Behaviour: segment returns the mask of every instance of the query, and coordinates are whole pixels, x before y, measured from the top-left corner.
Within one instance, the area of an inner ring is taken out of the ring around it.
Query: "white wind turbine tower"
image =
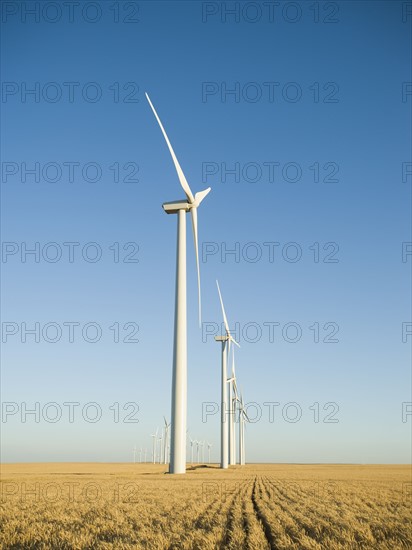
[[[158,453],[159,459],[159,464],[164,462],[163,453],[163,436],[162,431],[159,437],[158,436],[159,450],[159,455]]]
[[[151,434],[151,436],[153,439],[153,447],[152,451],[153,463],[154,465],[156,462],[156,455],[157,439],[158,429],[157,427],[155,434]]]
[[[236,407],[238,400],[238,396],[236,380],[235,365],[234,348],[232,348],[232,369],[231,376],[228,380],[229,386],[229,403],[230,407],[229,418],[229,465],[236,465],[236,432],[235,428],[236,416]]]
[[[147,448],[145,448],[145,452],[144,457],[145,455],[144,461],[146,464],[147,460]]]
[[[204,445],[205,441],[201,441],[200,443],[201,451],[201,462],[204,463]]]
[[[168,438],[169,433],[170,423],[167,423],[165,416],[164,419],[165,424],[164,431],[164,464],[167,464],[168,460],[168,454],[169,436]]]
[[[250,422],[247,414],[244,408],[243,398],[242,394],[239,401],[239,457],[239,461],[240,465],[245,465],[245,421]]]
[[[190,437],[191,453],[191,462],[193,465],[193,456],[194,446],[197,442],[196,440],[192,440]]]
[[[134,445],[133,454],[133,463],[136,463],[136,445]]]
[[[169,214],[178,214],[177,245],[175,313],[173,364],[172,389],[171,442],[171,452],[169,473],[181,474],[186,472],[186,435],[187,413],[187,310],[186,304],[187,300],[186,283],[186,213],[190,211],[191,215],[197,267],[199,314],[199,325],[201,317],[200,270],[198,251],[198,236],[197,209],[210,190],[209,188],[193,195],[166,133],[158,115],[147,93],[146,97],[159,125],[167,144],[170,153],[181,185],[186,195],[186,199],[163,204],[164,211]]]
[[[230,341],[240,347],[233,337],[231,336],[222,298],[218,281],[216,281],[220,300],[226,335],[214,337],[216,341],[221,342],[222,346],[222,356],[221,363],[222,361],[221,384],[221,458],[220,467],[224,469],[228,468],[228,422],[226,421],[226,417],[228,409],[227,375],[227,361],[228,351],[230,348]]]
[[[207,444],[208,450],[208,462],[210,465],[211,461],[211,450],[212,444],[208,442]]]
[[[197,450],[197,462],[199,465],[199,455],[200,441],[197,440],[196,442]]]
[[[144,449],[140,448],[139,457],[139,461],[141,464],[142,460],[142,454],[143,450]]]

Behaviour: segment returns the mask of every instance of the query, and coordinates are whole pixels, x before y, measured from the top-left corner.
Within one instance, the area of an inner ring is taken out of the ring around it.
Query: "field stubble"
[[[215,465],[189,467],[186,476],[165,476],[166,466],[147,464],[63,464],[2,464],[0,547],[6,549],[160,549],[216,549],[220,548],[257,550],[274,549],[312,550],[357,548],[394,550],[412,548],[411,516],[412,510],[411,467],[398,465],[307,465],[253,464],[222,471]]]

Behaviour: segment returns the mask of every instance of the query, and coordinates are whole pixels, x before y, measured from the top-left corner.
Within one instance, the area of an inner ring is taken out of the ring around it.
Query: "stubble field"
[[[399,465],[288,465],[254,464],[222,471],[216,465],[190,466],[186,476],[165,476],[166,466],[147,464],[7,464],[2,466],[0,547],[6,549],[211,549],[223,548],[260,550],[271,549],[412,549],[411,513],[412,489],[410,467]]]

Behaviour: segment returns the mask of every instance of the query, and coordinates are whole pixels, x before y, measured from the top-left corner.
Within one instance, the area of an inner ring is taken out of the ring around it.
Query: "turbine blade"
[[[179,163],[168,137],[160,119],[147,93],[145,93],[146,97],[159,125],[164,137],[168,147],[173,160],[178,177],[181,185],[187,197],[188,201],[192,204],[196,201]]]
[[[240,402],[238,393],[237,388],[236,379],[234,379],[234,384],[233,384],[235,396],[237,401]]]
[[[211,190],[210,186],[209,188],[205,189],[204,191],[198,192],[195,195],[195,202],[196,206],[199,206],[204,199]]]
[[[195,251],[196,259],[197,275],[198,287],[198,302],[199,328],[201,325],[201,294],[200,271],[199,257],[198,244],[198,226],[197,211],[197,207],[192,207],[191,210],[192,225],[194,242]]]
[[[243,408],[242,411],[242,412],[248,423],[249,422],[250,424],[250,420],[247,414]]]
[[[216,282],[218,290],[221,306],[223,317],[225,328],[226,332],[228,336],[230,335],[228,323],[226,315],[222,298],[218,281],[216,279]],[[229,340],[229,346],[230,344],[230,338]]]
[[[241,347],[239,343],[230,335],[229,336],[229,342],[231,341],[237,346],[240,348]]]

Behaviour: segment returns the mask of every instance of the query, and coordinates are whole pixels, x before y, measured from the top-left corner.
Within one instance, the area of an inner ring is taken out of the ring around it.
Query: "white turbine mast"
[[[219,286],[218,281],[216,281],[222,312],[225,329],[225,336],[216,336],[215,340],[222,343],[221,357],[221,456],[220,467],[224,469],[228,469],[228,430],[227,413],[229,408],[228,405],[227,378],[227,361],[228,353],[231,341],[239,347],[241,347],[231,335]]]
[[[212,444],[208,442],[207,444],[208,450],[208,462],[210,465],[211,461],[211,450]]]
[[[243,397],[241,393],[240,399],[238,400],[239,406],[239,461],[240,465],[245,465],[245,422],[250,422],[250,421],[244,407]]]
[[[162,429],[159,438],[158,436],[159,450],[159,454],[158,452],[159,460],[159,464],[164,462],[163,455],[163,438]]]
[[[172,390],[171,439],[171,452],[169,473],[182,474],[186,472],[186,436],[187,414],[187,320],[186,263],[186,213],[190,211],[191,215],[197,269],[199,316],[199,326],[201,322],[200,270],[198,248],[198,232],[197,209],[210,190],[210,187],[193,195],[189,185],[182,170],[160,119],[147,93],[146,97],[158,123],[167,144],[181,185],[186,195],[186,199],[162,204],[164,211],[169,214],[178,214],[177,244],[175,314]]]
[[[232,366],[231,377],[227,380],[229,385],[229,453],[229,465],[236,465],[236,432],[235,428],[236,416],[236,405],[238,400],[238,396],[236,382],[234,347],[232,349]]]
[[[158,429],[157,427],[155,434],[151,434],[151,436],[153,439],[152,457],[153,463],[154,465],[156,462],[156,458],[157,440]]]
[[[191,454],[191,464],[193,464],[193,456],[194,446],[197,442],[197,441],[190,438]]]
[[[164,452],[163,450],[164,456],[163,455],[164,460],[164,464],[167,464],[168,462],[169,437],[169,433],[170,423],[169,424],[164,416],[164,420],[165,424],[164,429]]]

